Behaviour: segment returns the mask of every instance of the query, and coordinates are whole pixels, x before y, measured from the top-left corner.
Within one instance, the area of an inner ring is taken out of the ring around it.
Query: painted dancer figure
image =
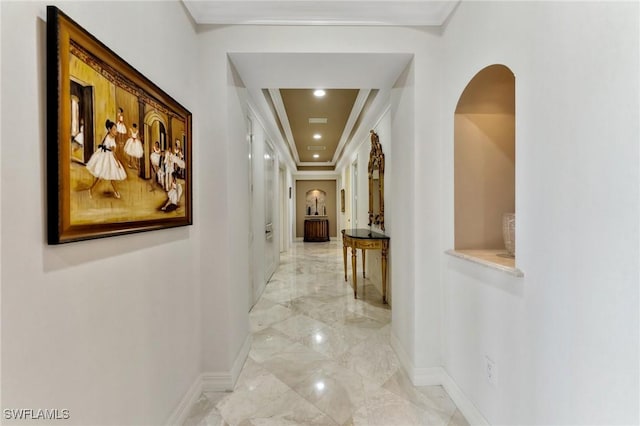
[[[183,179],[185,178],[185,174],[186,164],[184,158],[184,154],[181,145],[180,140],[176,139],[174,147],[173,158],[174,166],[176,173],[177,171],[177,176]]]
[[[127,134],[127,130],[126,126],[124,122],[124,112],[122,108],[118,108],[117,121],[117,133],[121,135],[125,135]]]
[[[127,127],[124,121],[124,110],[120,107],[118,108],[117,121],[116,119],[117,132],[116,136],[117,148],[114,152],[118,160],[124,163],[125,154],[124,153],[124,145],[127,133]]]
[[[155,191],[155,185],[157,184],[161,187],[160,182],[162,182],[163,177],[161,168],[162,160],[162,150],[161,152],[159,141],[156,141],[154,144],[153,150],[150,155],[150,160],[152,169],[151,182],[149,191]]]
[[[84,147],[84,121],[81,119],[78,133],[74,136],[73,135],[72,142],[73,150],[75,151],[79,149]]]
[[[115,123],[107,119],[105,125],[107,132],[102,142],[86,164],[86,168],[95,178],[93,183],[89,189],[89,194],[92,199],[93,196],[92,191],[100,180],[109,180],[114,190],[114,197],[119,199],[121,196],[116,187],[115,181],[120,180],[125,180],[127,176],[124,167],[116,157],[113,151],[117,145],[116,143],[117,127]]]
[[[133,123],[131,131],[131,136],[126,142],[124,148],[125,153],[128,155],[128,166],[137,170],[139,169],[139,163],[144,153],[144,150],[141,142],[138,137],[138,133],[137,124]],[[132,163],[134,158],[137,160],[135,165]]]
[[[177,209],[179,202],[183,192],[182,184],[177,183],[176,177],[178,173],[174,172],[171,175],[171,182],[169,190],[167,194],[168,199],[162,208],[160,209],[166,212],[169,212]]]

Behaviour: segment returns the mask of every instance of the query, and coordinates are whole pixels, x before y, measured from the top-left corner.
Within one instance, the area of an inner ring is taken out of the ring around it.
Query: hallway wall
[[[201,367],[199,236],[209,234],[208,222],[199,211],[204,194],[200,171],[204,165],[198,126],[193,129],[195,226],[53,246],[46,245],[45,105],[46,63],[46,4],[56,3],[67,14],[192,112],[197,123],[200,112],[195,101],[198,95],[197,48],[197,36],[180,2],[48,2],[1,2],[2,78],[1,196],[2,206],[2,408],[48,408],[69,409],[70,419],[63,424],[164,424],[200,373]]]
[[[393,271],[394,292],[393,329],[397,343],[401,345],[411,363],[423,366],[441,366],[440,311],[440,265],[437,257],[428,264],[433,264],[420,283],[420,291],[427,301],[417,301],[413,295],[415,262],[414,191],[414,138],[413,117],[418,116],[427,124],[420,127],[421,144],[427,139],[436,142],[437,128],[432,124],[437,105],[414,101],[413,90],[420,89],[423,97],[438,96],[437,70],[437,31],[412,28],[323,26],[199,26],[203,74],[208,77],[200,92],[203,100],[202,110],[207,112],[203,118],[203,133],[206,137],[202,144],[208,148],[224,140],[238,141],[242,133],[238,130],[231,134],[227,117],[242,117],[241,106],[235,100],[230,108],[224,95],[229,84],[228,53],[238,52],[273,53],[283,52],[312,53],[316,52],[408,53],[415,57],[409,72],[396,87],[391,111],[392,121],[395,113],[397,119],[392,126],[390,139],[401,141],[393,147],[397,166],[390,189],[393,195],[390,202],[404,207],[394,215]],[[236,147],[241,144],[229,142],[229,155],[222,155],[213,149],[205,156],[210,161],[205,182],[214,182],[214,174],[221,173],[228,178],[229,188],[220,190],[240,190],[241,186],[235,183],[235,177],[242,179],[246,174],[246,153]],[[224,220],[225,232],[243,233],[247,223],[242,216],[229,214]],[[220,349],[211,336],[207,337],[205,356],[206,370],[213,368]],[[226,262],[225,271],[247,270],[242,257],[220,253],[220,260]],[[238,353],[248,332],[238,329],[228,349],[230,353]],[[217,317],[217,309],[234,309],[212,299],[204,310]],[[425,318],[431,322],[417,334],[413,326],[417,307],[419,319]],[[425,239],[420,243],[441,255],[439,239]],[[437,178],[429,183],[429,188],[435,188],[435,199],[439,199],[439,169],[435,166],[431,171]],[[438,164],[437,156],[432,155],[427,161],[421,160],[420,166]],[[212,267],[203,264],[203,276],[212,271]],[[427,214],[440,215],[430,208]],[[228,279],[235,282],[235,277],[229,274]],[[421,197],[425,194],[421,186]]]
[[[345,199],[351,201],[351,185],[355,184],[358,188],[358,228],[368,228],[368,211],[369,207],[368,186],[368,168],[369,156],[371,149],[370,134],[366,133],[366,137],[352,143],[357,145],[348,161],[340,162],[344,165],[340,171],[343,181],[348,180],[349,184],[345,191]],[[393,142],[391,138],[391,112],[388,107],[371,127],[378,135],[385,158],[384,188],[385,192],[385,231],[381,230],[379,226],[374,225],[370,228],[375,232],[393,235],[389,229],[393,229],[393,206],[389,202],[394,191],[402,190],[393,185],[393,159],[392,150]],[[369,281],[382,293],[381,273],[381,252],[377,250],[369,250],[366,255],[366,275]],[[393,296],[392,285],[394,275],[392,267],[393,254],[390,247],[388,258],[387,300],[391,305]],[[350,175],[351,165],[356,161],[358,170],[357,181],[353,181]],[[358,251],[358,258],[361,259],[361,253]],[[399,250],[403,249],[398,245]]]
[[[501,63],[513,69],[516,80],[516,189],[517,265],[525,274],[521,279],[441,254],[444,294],[444,356],[446,370],[491,424],[639,424],[638,328],[639,154],[639,51],[638,3],[592,2],[461,2],[443,34],[441,131],[444,190],[441,199],[442,252],[453,247],[453,125],[456,102],[470,79],[485,66]],[[491,386],[486,379],[486,356],[494,361],[497,383]],[[421,171],[416,183],[430,180]]]

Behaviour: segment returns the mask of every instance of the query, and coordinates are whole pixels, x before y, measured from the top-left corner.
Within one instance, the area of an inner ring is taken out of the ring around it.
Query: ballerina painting
[[[47,6],[47,96],[49,100],[47,123],[48,239],[50,244],[54,244],[192,224],[192,116],[189,111],[88,33],[54,6]]]

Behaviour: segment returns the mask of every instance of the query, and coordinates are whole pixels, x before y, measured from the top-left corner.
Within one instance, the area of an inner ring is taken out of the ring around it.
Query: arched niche
[[[459,98],[455,112],[454,123],[454,188],[455,218],[455,250],[476,250],[480,249],[505,250],[502,225],[504,213],[515,213],[515,76],[509,68],[503,65],[495,64],[482,69],[470,80]]]
[[[305,211],[306,215],[317,215],[326,216],[327,212],[326,207],[326,199],[327,193],[320,189],[313,189],[306,192]]]

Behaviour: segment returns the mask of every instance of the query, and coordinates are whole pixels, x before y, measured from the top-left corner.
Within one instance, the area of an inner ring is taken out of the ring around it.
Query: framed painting
[[[192,116],[190,112],[107,47],[54,6],[47,7],[47,151],[48,243],[56,244],[192,224]]]

